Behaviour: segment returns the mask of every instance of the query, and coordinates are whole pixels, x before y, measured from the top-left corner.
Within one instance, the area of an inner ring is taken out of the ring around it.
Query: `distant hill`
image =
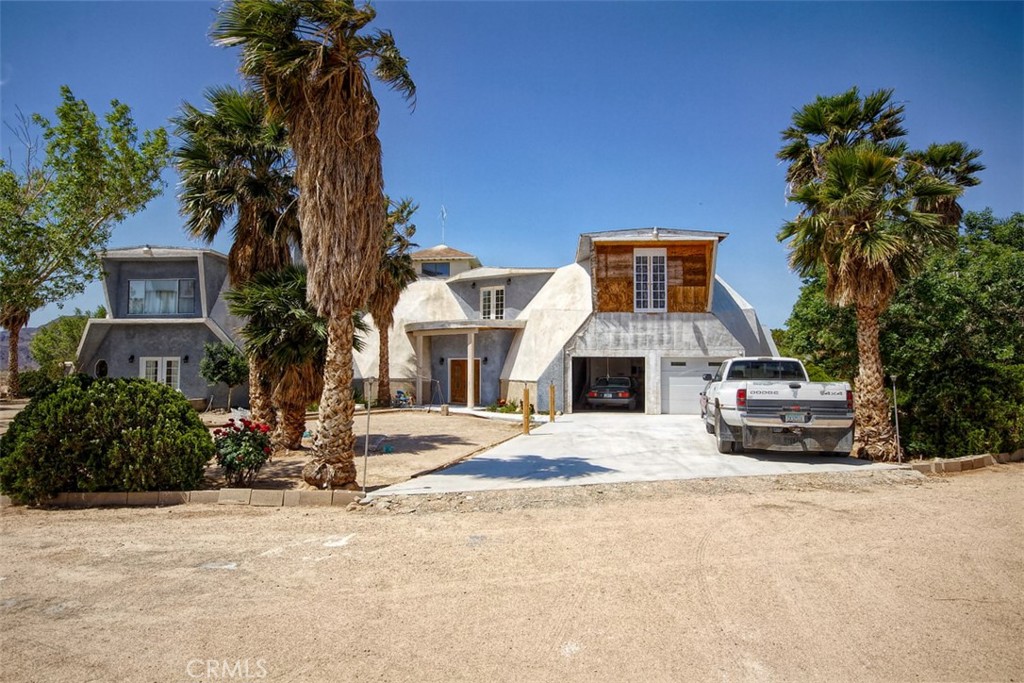
[[[26,327],[21,330],[19,340],[19,362],[20,370],[36,369],[38,366],[31,357],[29,350],[29,343],[36,333],[41,328]],[[0,329],[0,371],[6,371],[8,368],[8,346],[9,332],[5,329]]]

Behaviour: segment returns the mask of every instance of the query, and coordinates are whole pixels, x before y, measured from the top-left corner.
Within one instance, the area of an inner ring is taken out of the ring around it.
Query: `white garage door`
[[[714,373],[720,363],[703,358],[663,358],[661,372],[662,414],[700,414],[700,393],[707,383],[701,377],[706,373]]]

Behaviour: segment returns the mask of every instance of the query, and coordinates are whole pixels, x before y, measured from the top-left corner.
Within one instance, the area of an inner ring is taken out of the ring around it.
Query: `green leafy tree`
[[[246,351],[250,358],[258,358],[272,380],[273,390],[272,401],[278,411],[275,431],[272,440],[275,448],[299,449],[304,431],[306,407],[320,396],[323,386],[323,368],[327,350],[327,323],[307,301],[307,273],[303,267],[291,266],[279,271],[267,271],[258,275],[239,288],[227,293],[230,313],[247,320],[240,332],[245,340]],[[357,314],[352,323],[357,331],[365,333],[368,329],[361,314]],[[354,338],[354,350],[361,350],[363,342],[358,333]]]
[[[76,361],[78,347],[89,318],[105,318],[106,309],[101,305],[96,311],[83,311],[76,309],[73,315],[61,316],[42,326],[33,337],[29,346],[31,356],[39,366],[40,371],[54,381],[64,375],[64,363]]]
[[[901,438],[904,450],[913,456],[953,456],[1014,450],[1024,441],[1024,214],[1017,213],[1002,221],[987,211],[964,215],[964,229],[953,250],[931,250],[920,273],[904,284],[879,322],[881,354],[889,375],[898,377]],[[792,354],[821,360],[837,377],[848,377],[856,363],[856,330],[851,310],[828,304],[821,279],[807,279],[787,324],[785,335]]]
[[[409,251],[416,246],[411,240],[417,227],[410,220],[418,207],[411,199],[405,198],[396,203],[389,200],[390,208],[385,229],[385,250],[377,277],[376,287],[368,303],[368,309],[379,332],[378,404],[391,406],[389,343],[389,334],[393,321],[393,313],[401,294],[409,284],[416,280],[416,274]]]
[[[24,160],[16,170],[14,160],[0,161],[0,324],[10,332],[10,391],[17,394],[18,374],[17,341],[32,311],[50,303],[60,303],[83,291],[86,284],[100,275],[100,257],[114,226],[142,208],[163,190],[160,174],[168,159],[168,144],[164,129],[146,131],[140,139],[128,106],[114,100],[102,125],[84,101],[76,99],[68,87],[61,87],[61,102],[56,110],[55,123],[38,114],[21,120],[12,130],[24,148]],[[43,151],[38,133],[46,143]]]
[[[226,384],[228,388],[227,407],[231,408],[231,395],[233,387],[240,385],[249,377],[249,367],[245,357],[234,345],[227,343],[207,343],[204,349],[204,357],[200,360],[199,371],[201,376],[211,385],[222,383]]]
[[[228,274],[233,287],[241,286],[261,271],[281,269],[291,262],[290,246],[299,241],[294,165],[284,125],[267,117],[267,106],[259,93],[218,86],[207,91],[208,110],[204,111],[188,103],[182,105],[180,115],[172,120],[183,143],[174,152],[174,163],[181,177],[180,208],[190,235],[209,243],[224,230],[230,228],[233,242],[228,254]],[[257,359],[250,359],[250,405],[254,419],[272,424],[274,415],[265,386],[267,378]]]
[[[318,488],[356,487],[352,348],[354,335],[353,314],[366,306],[373,291],[384,250],[382,243],[387,216],[378,130],[379,112],[366,63],[373,62],[373,76],[411,100],[416,92],[405,61],[389,31],[362,32],[377,15],[369,5],[357,7],[352,0],[326,0],[319,2],[287,2],[279,0],[233,0],[220,12],[212,33],[219,45],[241,47],[241,70],[256,90],[264,95],[272,115],[279,115],[288,128],[290,142],[296,157],[296,179],[301,197],[299,208],[304,260],[308,266],[308,299],[327,321],[328,345],[324,369],[324,387],[319,406],[319,432],[314,444],[316,458],[303,470],[304,481]]]
[[[797,218],[786,223],[778,233],[779,240],[789,243],[791,266],[802,276],[823,278],[825,299],[834,304],[852,307],[856,317],[858,369],[856,392],[855,456],[894,461],[898,456],[884,384],[884,373],[879,344],[879,320],[900,285],[921,270],[928,249],[955,245],[960,209],[956,201],[966,187],[978,183],[974,174],[983,168],[976,160],[980,153],[960,143],[932,146],[922,152],[909,151],[902,141],[903,108],[891,102],[892,91],[881,90],[862,98],[856,88],[835,96],[818,98],[793,114],[793,125],[783,131],[784,146],[777,155],[788,163],[789,198],[802,206]]]
[[[853,382],[857,372],[856,318],[852,309],[831,304],[825,294],[825,284],[821,277],[804,278],[799,295],[788,320],[785,335],[786,354],[799,358],[807,364],[812,364],[820,368],[830,379]]]
[[[1016,450],[1024,443],[1024,214],[1018,213],[1000,221],[989,211],[964,216],[965,228],[954,251],[933,253],[921,273],[897,294],[882,324],[881,345],[891,375],[899,376],[902,442],[908,452],[918,455],[952,456]]]

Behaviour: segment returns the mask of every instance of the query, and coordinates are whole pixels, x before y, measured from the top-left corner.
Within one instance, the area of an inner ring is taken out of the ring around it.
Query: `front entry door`
[[[451,359],[449,363],[449,402],[453,404],[467,404],[467,386],[468,364],[467,359]],[[479,405],[481,368],[480,359],[475,359],[475,380],[474,403]]]

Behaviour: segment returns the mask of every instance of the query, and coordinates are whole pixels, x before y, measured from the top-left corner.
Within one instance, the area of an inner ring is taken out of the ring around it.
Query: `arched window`
[[[107,377],[108,373],[108,365],[106,361],[102,359],[96,362],[94,375],[98,378],[102,378]]]

